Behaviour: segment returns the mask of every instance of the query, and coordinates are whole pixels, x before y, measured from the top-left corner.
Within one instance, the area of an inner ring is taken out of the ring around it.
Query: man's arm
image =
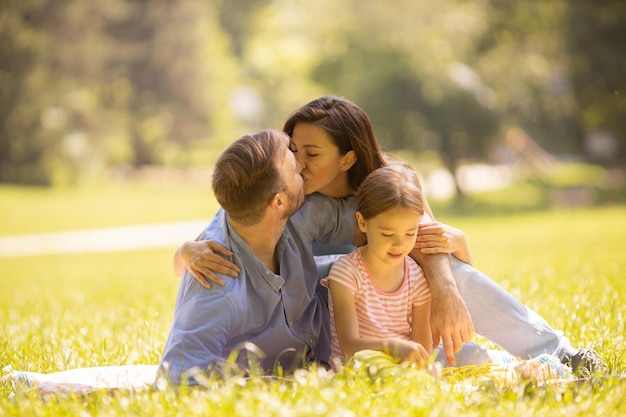
[[[429,284],[432,298],[431,323],[433,339],[433,347],[439,346],[440,339],[443,343],[447,359],[451,366],[455,364],[454,352],[460,351],[463,344],[470,341],[474,332],[473,324],[466,306],[459,293],[452,275],[448,254],[424,254],[418,249],[414,249],[410,256],[417,261],[423,270]]]
[[[228,298],[221,287],[207,289],[202,287],[195,278],[187,274],[181,281],[172,327],[164,349],[160,367],[166,378],[171,382],[175,384],[187,383],[192,384],[196,383],[193,374],[198,372],[207,373],[212,371],[224,358],[224,349],[236,318],[234,309]]]

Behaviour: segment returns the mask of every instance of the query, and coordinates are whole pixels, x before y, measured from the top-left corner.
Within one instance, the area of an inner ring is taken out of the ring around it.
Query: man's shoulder
[[[240,292],[240,283],[242,277],[233,278],[218,274],[224,281],[223,285],[213,284],[208,288],[201,285],[197,279],[186,270],[181,282],[181,291],[178,302],[181,303],[193,303],[205,305],[216,303],[225,303],[232,304],[232,300],[237,300]]]
[[[203,231],[200,236],[200,239],[211,239],[223,244],[226,240],[227,231],[226,222],[226,214],[224,210],[220,208],[211,221]]]

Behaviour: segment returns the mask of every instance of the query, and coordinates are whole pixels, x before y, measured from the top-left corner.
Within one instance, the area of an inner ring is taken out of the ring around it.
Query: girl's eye
[[[382,233],[382,236],[387,237],[391,237],[394,235],[392,234],[386,233]]]

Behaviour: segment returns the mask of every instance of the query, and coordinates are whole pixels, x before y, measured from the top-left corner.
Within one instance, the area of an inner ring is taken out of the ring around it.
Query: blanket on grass
[[[8,373],[2,379],[12,385],[13,395],[34,392],[44,397],[57,396],[85,395],[98,391],[107,391],[124,390],[130,392],[144,391],[151,388],[157,377],[158,365],[131,365],[127,366],[112,366],[81,368],[51,373],[42,373],[13,370],[8,367],[3,370]],[[539,383],[560,383],[574,380],[571,370],[554,356],[542,355],[534,359],[522,361],[514,361],[507,363],[489,363],[482,365],[470,365],[459,368],[446,368],[433,371],[432,366],[428,373],[435,378],[445,378],[459,381],[472,379],[477,376],[491,380],[500,388],[512,387],[521,381],[531,381]],[[343,367],[358,371],[364,371],[370,376],[388,373],[397,377],[404,375],[410,378],[410,374],[405,372],[409,367],[397,363],[392,357],[377,351],[362,351],[356,353]]]

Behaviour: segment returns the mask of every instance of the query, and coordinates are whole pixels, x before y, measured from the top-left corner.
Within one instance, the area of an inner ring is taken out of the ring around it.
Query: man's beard
[[[304,203],[305,198],[303,189],[300,189],[300,193],[296,194],[288,190],[285,191],[288,199],[288,205],[284,218],[288,218],[297,211],[301,208]]]

